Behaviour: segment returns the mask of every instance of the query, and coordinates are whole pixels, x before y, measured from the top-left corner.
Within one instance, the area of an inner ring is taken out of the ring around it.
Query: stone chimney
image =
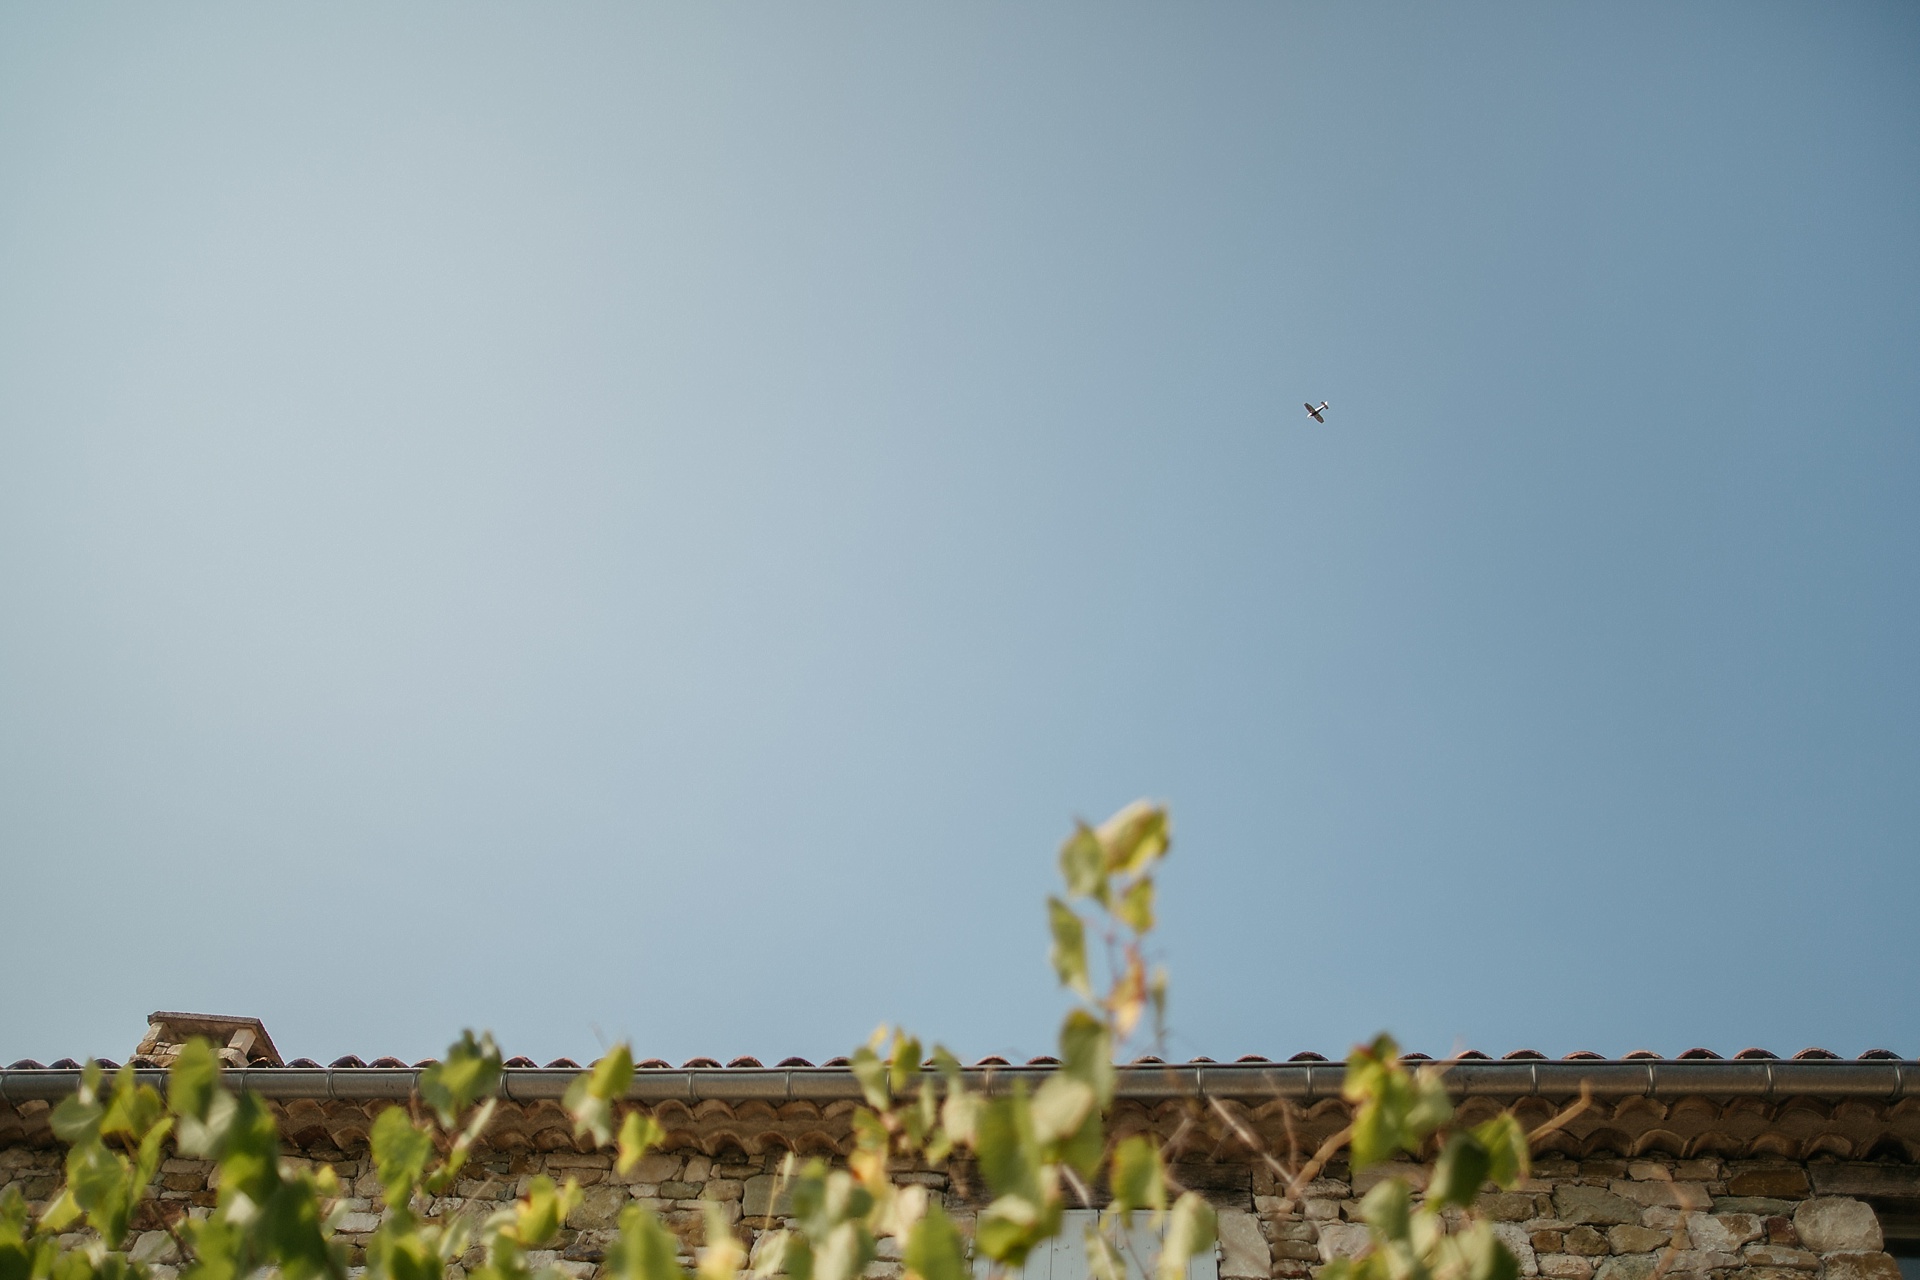
[[[173,1012],[153,1012],[150,1016],[146,1035],[134,1051],[135,1056],[145,1058],[160,1066],[171,1065],[189,1039],[197,1036],[212,1042],[222,1062],[231,1067],[266,1066],[277,1067],[285,1064],[260,1020],[254,1018]]]

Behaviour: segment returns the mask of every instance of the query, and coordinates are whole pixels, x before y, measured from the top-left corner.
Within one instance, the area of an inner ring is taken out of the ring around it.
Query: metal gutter
[[[1586,1084],[1601,1098],[1715,1096],[1854,1098],[1888,1100],[1920,1095],[1920,1060],[1670,1060],[1488,1061],[1475,1059],[1447,1064],[1446,1084],[1454,1097],[1574,1097]],[[1339,1096],[1345,1067],[1331,1062],[1134,1065],[1118,1067],[1117,1097],[1143,1102],[1214,1097],[1250,1104],[1281,1098],[1306,1103]],[[860,1099],[855,1077],[845,1067],[651,1069],[638,1070],[625,1097],[639,1103],[761,1100],[774,1105],[803,1100],[819,1104]],[[228,1069],[222,1073],[226,1085],[274,1100],[398,1101],[411,1095],[420,1072],[417,1068],[279,1068]],[[0,1102],[55,1101],[76,1091],[82,1072],[69,1069],[0,1069]],[[512,1067],[503,1073],[500,1096],[518,1102],[559,1100],[578,1070]],[[1046,1066],[988,1066],[962,1069],[971,1085],[994,1095],[1009,1092],[1021,1081],[1034,1088],[1054,1070]],[[165,1071],[144,1068],[134,1073],[141,1082],[164,1088]]]

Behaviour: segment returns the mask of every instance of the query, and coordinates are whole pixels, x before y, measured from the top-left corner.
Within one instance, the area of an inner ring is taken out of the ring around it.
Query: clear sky
[[[1385,1026],[1418,1050],[1920,1049],[1920,10],[1909,4],[870,3],[7,5],[0,29],[0,1060],[128,1053],[153,1008],[259,1015],[288,1055],[427,1056],[471,1024],[542,1060],[631,1035],[643,1057],[832,1055],[897,1019],[968,1054],[1045,1052],[1056,1013],[1040,907],[1068,824],[1146,795],[1174,806],[1163,929],[1177,1055],[1334,1053]]]

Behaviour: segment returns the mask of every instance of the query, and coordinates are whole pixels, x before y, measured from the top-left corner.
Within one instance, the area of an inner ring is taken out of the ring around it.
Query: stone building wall
[[[1577,1158],[1548,1154],[1519,1191],[1487,1195],[1483,1206],[1528,1275],[1558,1280],[1654,1280],[1658,1277],[1711,1277],[1715,1280],[1900,1280],[1873,1203],[1920,1202],[1920,1165],[1894,1161],[1680,1158]],[[750,1245],[771,1226],[785,1225],[779,1187],[784,1150],[704,1152],[691,1145],[648,1156],[631,1174],[618,1175],[608,1154],[565,1149],[492,1150],[476,1158],[450,1195],[426,1202],[428,1215],[492,1211],[523,1193],[534,1175],[577,1179],[585,1192],[557,1248],[537,1257],[582,1280],[594,1274],[622,1208],[636,1202],[657,1211],[691,1249],[703,1230],[701,1201],[717,1201]],[[1398,1171],[1422,1185],[1426,1170],[1410,1163],[1352,1176],[1336,1161],[1289,1203],[1275,1174],[1262,1162],[1226,1158],[1183,1160],[1172,1167],[1181,1184],[1204,1193],[1221,1213],[1221,1275],[1227,1280],[1308,1280],[1326,1261],[1364,1248],[1367,1231],[1356,1219],[1359,1199],[1379,1178]],[[179,1211],[203,1212],[214,1203],[207,1163],[175,1158],[164,1162],[155,1198],[142,1206],[135,1255],[158,1264],[167,1280],[173,1245],[158,1224]],[[341,1150],[312,1144],[288,1149],[290,1161],[331,1164],[347,1192],[338,1235],[357,1251],[380,1220],[378,1189],[364,1148]],[[18,1186],[32,1202],[44,1202],[60,1182],[62,1153],[55,1145],[0,1145],[0,1185]],[[923,1184],[963,1221],[977,1211],[985,1198],[968,1165],[901,1172],[901,1179]],[[874,1280],[892,1280],[900,1271],[896,1242],[887,1241],[870,1273]]]

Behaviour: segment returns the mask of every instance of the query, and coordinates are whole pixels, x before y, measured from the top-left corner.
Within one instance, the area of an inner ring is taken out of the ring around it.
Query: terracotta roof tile
[[[728,1061],[727,1066],[731,1068],[759,1068],[764,1065],[756,1058],[749,1056],[741,1056]]]
[[[1517,1049],[1503,1055],[1503,1060],[1546,1060],[1547,1056],[1539,1051],[1531,1049]]]
[[[1735,1060],[1777,1060],[1777,1055],[1765,1049],[1754,1047],[1750,1047],[1740,1051],[1734,1055]]]
[[[792,1056],[781,1060],[777,1065],[781,1067],[813,1067],[813,1063],[802,1057]]]
[[[1720,1060],[1720,1055],[1706,1048],[1695,1047],[1681,1053],[1678,1060]]]

